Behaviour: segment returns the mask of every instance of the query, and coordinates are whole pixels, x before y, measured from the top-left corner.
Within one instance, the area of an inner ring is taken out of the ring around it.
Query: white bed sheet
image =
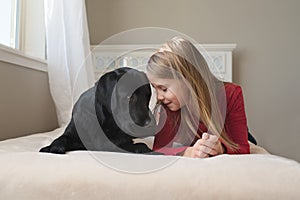
[[[0,179],[0,199],[90,199],[223,199],[300,199],[300,164],[296,161],[267,153],[263,148],[251,144],[251,155],[222,155],[205,159],[197,159],[169,156],[156,156],[106,152],[96,152],[78,151],[70,152],[64,155],[47,154],[37,152],[41,147],[50,144],[53,139],[62,134],[63,129],[58,129],[51,132],[32,135],[0,142],[0,160],[1,164]],[[135,171],[140,173],[130,173]]]

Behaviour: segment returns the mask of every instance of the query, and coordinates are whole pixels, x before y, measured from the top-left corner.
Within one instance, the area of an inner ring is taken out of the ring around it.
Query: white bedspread
[[[64,129],[58,129],[48,133],[38,134],[0,142],[0,160],[1,164],[0,177],[0,199],[28,199],[32,200],[39,199],[147,199],[241,199],[300,199],[300,164],[295,161],[274,155],[266,154],[234,155],[223,155],[205,159],[197,159],[169,156],[160,156],[140,155],[121,153],[76,151],[61,155],[49,154],[37,152],[41,147],[47,145],[55,138],[62,133]],[[266,153],[263,148],[252,145],[251,153]]]

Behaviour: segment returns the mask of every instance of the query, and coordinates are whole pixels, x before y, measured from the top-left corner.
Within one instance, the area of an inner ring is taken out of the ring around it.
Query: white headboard
[[[150,57],[161,45],[148,45],[106,45],[92,46],[92,55],[96,79],[106,70],[111,68],[111,69],[123,66],[138,68],[145,65]],[[210,61],[208,63],[211,70],[215,75],[218,78],[223,81],[232,82],[232,51],[236,48],[236,44],[206,44],[200,45],[200,44],[195,46],[201,51],[205,50],[208,54],[203,54],[207,61],[208,60],[207,55],[214,64],[215,67],[211,67]],[[216,68],[218,70],[212,70]]]

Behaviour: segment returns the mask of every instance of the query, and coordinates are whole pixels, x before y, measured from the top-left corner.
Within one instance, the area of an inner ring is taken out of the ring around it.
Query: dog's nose
[[[151,119],[149,118],[144,121],[144,125],[142,126],[146,126],[150,125],[151,121]]]

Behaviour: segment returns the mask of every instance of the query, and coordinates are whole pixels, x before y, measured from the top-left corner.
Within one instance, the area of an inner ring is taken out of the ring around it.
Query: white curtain
[[[50,86],[50,90],[54,101],[55,102],[59,125],[63,126],[69,122],[71,115],[72,107],[82,92],[94,84],[94,76],[90,52],[90,47],[85,4],[85,0],[45,0],[45,13],[46,29],[47,51],[48,70]]]

